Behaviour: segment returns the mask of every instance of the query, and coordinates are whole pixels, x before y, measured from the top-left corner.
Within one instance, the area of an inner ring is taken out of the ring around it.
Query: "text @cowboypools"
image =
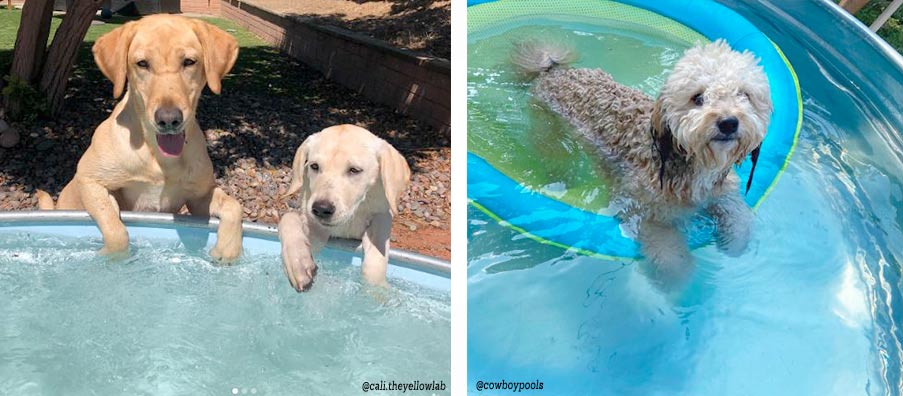
[[[511,382],[504,380],[499,381],[476,381],[476,391],[491,390],[504,390],[518,392],[529,390],[542,390],[544,385],[542,381],[537,380],[530,382]]]
[[[398,391],[405,393],[409,391],[413,392],[446,391],[446,384],[442,381],[419,382],[421,381],[406,382],[384,381],[385,380],[377,382],[363,382],[361,388],[363,392],[376,391]]]

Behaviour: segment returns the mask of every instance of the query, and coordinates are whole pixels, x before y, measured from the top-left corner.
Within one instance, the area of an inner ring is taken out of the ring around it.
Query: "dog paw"
[[[722,252],[731,257],[737,257],[742,255],[746,251],[749,244],[751,234],[749,227],[742,224],[731,224],[729,227],[725,226],[719,229],[716,240],[717,246]]]
[[[127,244],[124,249],[122,248],[113,248],[105,247],[98,251],[98,254],[112,260],[123,260],[129,257],[129,252]]]
[[[215,261],[220,264],[230,264],[237,260],[241,252],[241,248],[224,248],[216,244],[209,252],[210,257]]]
[[[389,288],[389,284],[386,279],[386,277],[383,273],[383,275],[379,277],[370,277],[364,276],[364,279],[369,285],[382,288]]]
[[[730,206],[721,206],[721,216],[716,217],[716,243],[719,250],[731,257],[736,257],[741,255],[746,251],[750,241],[752,233],[752,225],[754,221],[752,213],[743,203],[738,208],[728,209],[724,208],[733,208]]]
[[[748,236],[738,235],[723,235],[718,238],[717,245],[720,251],[731,257],[738,257],[745,253],[749,244],[749,240]]]
[[[289,279],[292,286],[297,292],[304,292],[310,290],[313,284],[318,268],[315,264],[311,267],[307,268],[299,268],[290,272]]]
[[[669,255],[661,255],[650,259],[649,262],[655,267],[657,271],[665,274],[682,272],[686,268],[692,266],[692,257],[689,252],[677,251]]]
[[[113,235],[104,237],[104,247],[97,252],[103,256],[113,259],[123,259],[128,257],[129,251],[129,245],[128,234],[124,235]]]
[[[640,272],[646,276],[653,285],[663,292],[669,292],[680,289],[685,286],[694,271],[694,267],[692,257],[688,254],[680,254],[675,256],[663,257],[659,257],[654,259],[648,258],[642,262],[639,267]]]
[[[389,286],[386,277],[386,264],[378,265],[374,265],[367,263],[365,257],[365,262],[362,266],[362,276],[366,283],[373,286],[388,288]]]

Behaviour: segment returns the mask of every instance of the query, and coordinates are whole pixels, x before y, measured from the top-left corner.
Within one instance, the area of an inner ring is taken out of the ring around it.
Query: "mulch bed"
[[[311,20],[317,23],[341,27],[386,41],[396,46],[426,53],[445,59],[450,59],[450,8],[451,0],[390,0],[386,1],[372,0],[307,0],[300,2],[281,0],[249,0],[248,2],[272,11],[282,13],[291,17]]]
[[[350,91],[326,79],[322,74],[268,47],[242,48],[238,64],[224,81],[223,94],[219,96],[207,92],[199,104],[198,119],[208,138],[208,149],[216,171],[218,185],[243,204],[245,221],[276,223],[280,214],[290,209],[279,197],[289,186],[292,159],[296,149],[308,135],[331,125],[347,123],[363,126],[393,144],[409,161],[413,174],[411,186],[401,198],[400,215],[393,230],[394,246],[448,259],[450,255],[449,217],[450,205],[450,137],[426,125],[396,113],[390,108],[369,102]],[[27,124],[13,124],[22,134],[22,142],[12,149],[0,149],[0,210],[36,210],[35,189],[42,189],[56,196],[74,174],[78,159],[88,146],[94,129],[111,111],[115,104],[111,85],[99,72],[91,59],[82,56],[71,80],[65,109],[56,121],[42,120]]]

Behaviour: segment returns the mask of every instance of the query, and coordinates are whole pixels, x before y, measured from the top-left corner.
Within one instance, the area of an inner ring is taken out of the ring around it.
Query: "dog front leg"
[[[79,179],[73,181],[77,185],[77,190],[84,208],[95,221],[102,234],[104,246],[99,253],[104,255],[122,255],[127,254],[129,241],[128,231],[121,219],[118,205],[106,187],[92,180]]]
[[[651,277],[667,289],[685,280],[691,272],[692,266],[692,261],[685,237],[673,224],[651,221],[645,221],[640,224],[639,235],[641,250],[650,267],[647,272],[651,272]]]
[[[751,236],[751,226],[753,222],[753,215],[750,209],[739,195],[731,194],[720,197],[709,206],[708,210],[716,223],[716,242],[719,249],[732,257],[737,257],[744,253],[749,243]]]
[[[328,235],[312,230],[306,217],[296,212],[290,212],[283,215],[278,224],[278,231],[281,247],[283,264],[285,273],[293,288],[299,292],[308,290],[312,284],[317,271],[317,266],[313,257],[327,243]]]
[[[387,286],[386,277],[390,240],[392,217],[389,213],[382,213],[374,216],[371,220],[363,236],[362,244],[364,255],[362,266],[362,274],[365,280],[372,285]]]
[[[220,221],[217,233],[217,241],[214,247],[209,252],[210,256],[219,262],[227,263],[236,260],[242,251],[242,209],[238,201],[228,195],[218,187],[199,199],[188,201],[188,210],[192,215],[217,217]]]

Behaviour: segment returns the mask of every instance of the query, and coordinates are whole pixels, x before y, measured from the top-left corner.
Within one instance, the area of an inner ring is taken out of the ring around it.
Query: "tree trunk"
[[[37,83],[40,71],[42,67],[50,29],[54,0],[28,0],[23,7],[21,19],[14,48],[13,59],[9,75],[17,79],[33,84]],[[21,110],[20,105],[15,98],[6,98],[6,103],[10,116],[17,117]]]
[[[62,22],[53,39],[43,69],[40,85],[41,91],[46,95],[48,108],[52,116],[56,116],[62,107],[68,80],[77,56],[78,50],[82,43],[93,18],[104,0],[73,0],[71,8],[67,10]]]
[[[14,48],[13,63],[9,74],[29,82],[35,82],[41,69],[50,29],[54,2],[50,0],[28,0],[23,8],[20,26]]]

